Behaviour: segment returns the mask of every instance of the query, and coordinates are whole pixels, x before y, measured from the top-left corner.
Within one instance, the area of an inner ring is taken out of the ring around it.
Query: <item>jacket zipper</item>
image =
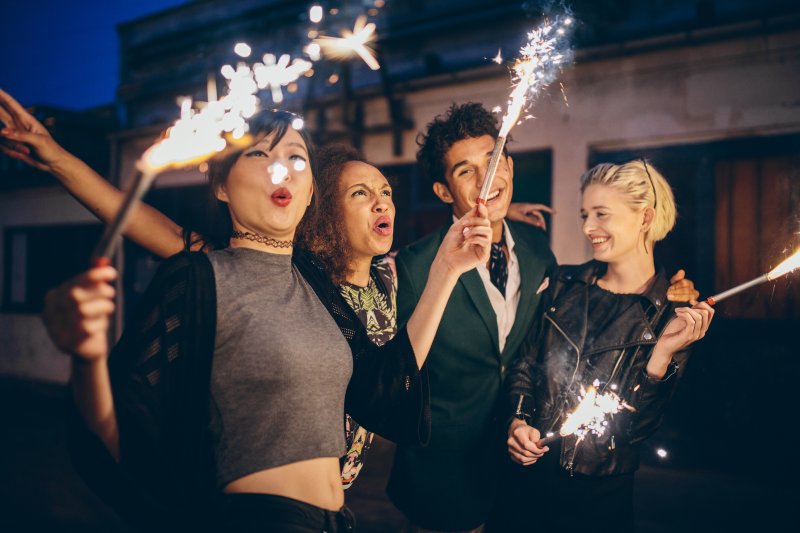
[[[576,354],[576,360],[575,367],[569,386],[570,389],[574,382],[580,363],[581,357],[580,350],[559,326],[549,315],[545,314],[545,316],[552,324],[556,328],[575,350]],[[567,463],[566,467],[570,474],[570,477],[574,476],[574,460],[577,453],[577,448],[578,444],[577,441],[572,453],[572,456]],[[565,446],[562,446],[561,457],[561,463],[564,464],[565,454]]]

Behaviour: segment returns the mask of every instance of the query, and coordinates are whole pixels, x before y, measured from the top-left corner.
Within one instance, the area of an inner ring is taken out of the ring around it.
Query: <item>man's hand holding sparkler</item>
[[[528,466],[534,463],[546,453],[550,448],[546,446],[538,447],[537,442],[542,438],[539,430],[528,425],[524,420],[514,419],[509,427],[507,444],[510,456],[516,462],[523,466]]]
[[[676,315],[665,328],[654,349],[646,368],[647,374],[654,379],[663,379],[674,354],[683,350],[696,341],[704,337],[714,316],[714,309],[704,301],[692,307],[677,307],[675,311]]]

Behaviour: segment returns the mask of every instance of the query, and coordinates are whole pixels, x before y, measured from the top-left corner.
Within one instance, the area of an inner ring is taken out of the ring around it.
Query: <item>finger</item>
[[[19,124],[26,125],[31,122],[38,123],[35,118],[26,111],[23,106],[7,93],[0,88],[0,105],[10,113]]]
[[[30,144],[35,147],[39,146],[42,136],[41,134],[23,130],[10,128],[5,128],[0,132],[5,137],[14,141]]]
[[[531,204],[531,210],[539,211],[539,212],[543,211],[548,213],[551,214],[555,214],[556,210],[544,204],[534,203],[535,204]]]
[[[95,267],[88,270],[84,273],[84,279],[90,282],[98,283],[102,282],[106,283],[115,280],[117,277],[117,272],[115,268],[111,266],[102,266],[98,267]]]
[[[513,437],[510,437],[507,442],[508,448],[522,458],[527,459],[534,457],[525,449],[523,444]]]
[[[3,106],[0,106],[0,121],[7,127],[13,127],[16,125],[13,118]]]
[[[76,310],[79,316],[84,320],[90,320],[109,315],[113,313],[115,308],[113,301],[101,298],[102,299],[94,299],[85,301],[79,304]]]
[[[685,279],[685,271],[682,269],[680,269],[670,279],[670,284],[674,284],[681,280]]]

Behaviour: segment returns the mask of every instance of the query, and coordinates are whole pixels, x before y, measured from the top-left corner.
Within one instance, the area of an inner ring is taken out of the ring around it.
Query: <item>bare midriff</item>
[[[301,461],[253,473],[231,482],[222,491],[226,493],[255,493],[276,495],[294,499],[328,510],[337,511],[344,505],[344,492],[342,487],[339,458],[324,457]]]

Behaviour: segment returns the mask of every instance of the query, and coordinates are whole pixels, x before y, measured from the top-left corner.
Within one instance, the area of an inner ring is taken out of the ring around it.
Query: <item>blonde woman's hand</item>
[[[514,419],[510,425],[508,431],[508,437],[507,441],[508,451],[511,459],[521,465],[526,466],[533,464],[550,449],[546,446],[540,448],[537,443],[541,438],[539,430],[532,427],[522,420]]]

